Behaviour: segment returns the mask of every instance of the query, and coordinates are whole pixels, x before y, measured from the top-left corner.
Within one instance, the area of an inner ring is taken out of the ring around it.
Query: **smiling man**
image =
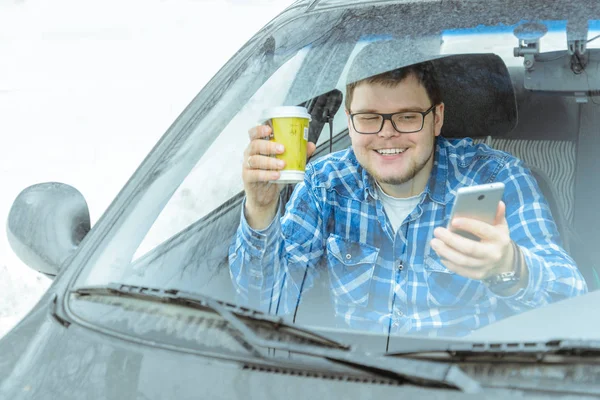
[[[585,293],[586,285],[573,261],[558,244],[558,234],[547,205],[531,174],[520,160],[482,144],[476,146],[470,139],[450,140],[440,136],[445,112],[433,64],[426,62],[350,82],[347,86],[345,103],[351,147],[316,160],[307,166],[305,180],[297,185],[287,206],[279,203],[279,188],[267,181],[277,178],[282,165],[270,156],[285,151],[267,140],[272,128],[261,126],[251,129],[243,173],[246,195],[239,230],[230,251],[231,276],[238,293],[252,304],[270,312],[292,313],[319,276],[327,274],[336,317],[340,323],[354,328],[389,333],[413,333],[452,336],[462,335],[499,319],[564,298]],[[464,238],[445,229],[458,187],[501,181],[505,184],[504,201],[499,204],[495,222],[488,224],[465,218],[454,221],[454,225],[479,237],[479,242]],[[368,59],[368,45],[357,58],[352,68]],[[310,144],[309,155],[315,150]]]

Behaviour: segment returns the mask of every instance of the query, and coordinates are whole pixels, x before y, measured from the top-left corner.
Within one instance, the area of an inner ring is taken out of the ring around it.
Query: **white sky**
[[[93,223],[97,220],[151,148],[182,110],[219,68],[258,30],[293,1],[285,0],[4,0],[0,2],[0,135],[0,176],[2,188],[0,197],[0,338],[25,315],[51,282],[22,264],[9,248],[4,228],[10,205],[20,191],[29,185],[47,181],[58,181],[72,185],[82,192],[88,202]]]

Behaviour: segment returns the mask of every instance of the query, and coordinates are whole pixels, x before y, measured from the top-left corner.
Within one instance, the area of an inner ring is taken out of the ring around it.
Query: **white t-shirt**
[[[379,197],[382,202],[385,211],[393,227],[394,232],[395,234],[407,216],[412,212],[419,202],[421,194],[407,198],[397,198],[387,195],[381,188],[376,181],[376,189]]]

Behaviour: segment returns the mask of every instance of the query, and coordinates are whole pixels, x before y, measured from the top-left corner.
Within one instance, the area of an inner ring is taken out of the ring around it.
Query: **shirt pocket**
[[[424,261],[424,271],[427,288],[427,304],[431,307],[452,307],[457,308],[463,306],[472,306],[480,302],[485,293],[483,285],[481,282],[464,277],[449,270],[443,265],[437,257],[428,254]]]
[[[346,240],[341,237],[331,234],[327,241],[327,253],[329,274],[331,290],[336,303],[342,303],[347,305],[362,306],[367,306],[369,299],[370,289],[377,259],[379,252],[378,248],[365,244]]]

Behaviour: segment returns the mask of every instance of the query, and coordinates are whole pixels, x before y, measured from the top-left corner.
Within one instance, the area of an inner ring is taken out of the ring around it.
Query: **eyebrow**
[[[423,108],[419,106],[412,106],[414,107],[410,107],[400,108],[390,114],[398,113],[403,112],[407,112],[416,111],[423,112],[427,110],[427,108]],[[353,114],[358,113],[378,113],[380,112],[374,109],[368,108],[366,109],[359,109],[352,112]]]

